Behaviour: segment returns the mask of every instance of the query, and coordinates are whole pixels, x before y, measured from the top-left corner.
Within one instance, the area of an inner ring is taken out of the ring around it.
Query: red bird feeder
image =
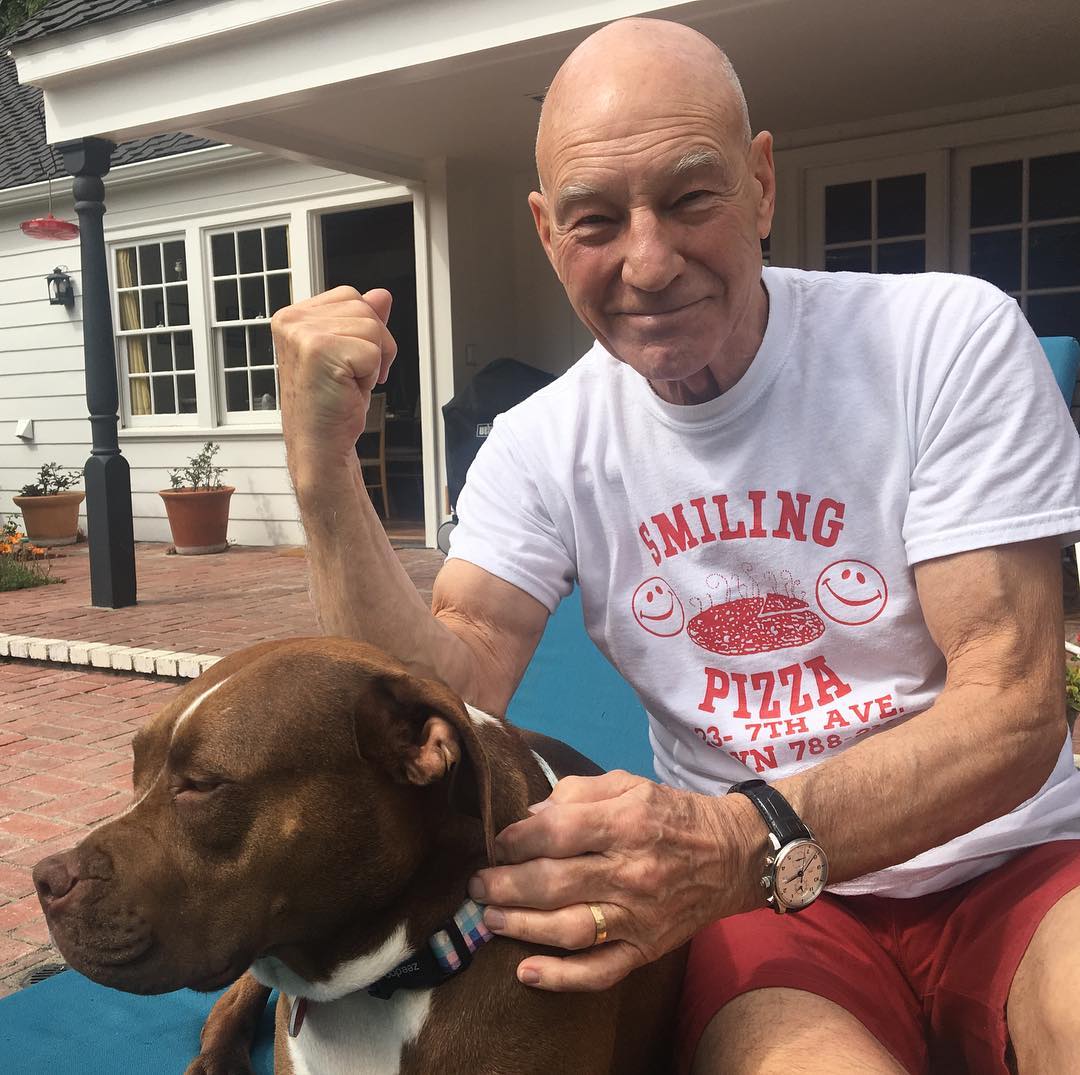
[[[79,229],[78,224],[54,217],[50,211],[45,217],[41,217],[22,222],[20,226],[23,233],[30,237],[43,239],[66,240],[76,239],[79,235]]]

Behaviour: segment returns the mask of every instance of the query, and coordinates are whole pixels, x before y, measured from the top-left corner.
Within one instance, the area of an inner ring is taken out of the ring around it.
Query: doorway
[[[382,468],[377,464],[363,467],[372,500],[394,542],[424,544],[424,492],[420,406],[420,377],[413,205],[409,202],[323,214],[320,219],[324,289],[348,284],[363,293],[376,287],[386,288],[394,297],[388,326],[399,348],[385,385],[375,387],[386,399],[370,413],[383,412],[382,429],[363,434],[356,446],[361,460],[383,460],[386,482],[382,484]]]

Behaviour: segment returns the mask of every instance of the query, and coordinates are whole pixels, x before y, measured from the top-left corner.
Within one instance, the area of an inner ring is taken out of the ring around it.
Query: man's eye
[[[592,227],[601,226],[611,222],[609,218],[600,214],[590,214],[580,218],[575,223],[575,227]]]
[[[707,196],[709,192],[704,190],[695,190],[682,195],[676,202],[676,207],[681,207],[689,205]]]

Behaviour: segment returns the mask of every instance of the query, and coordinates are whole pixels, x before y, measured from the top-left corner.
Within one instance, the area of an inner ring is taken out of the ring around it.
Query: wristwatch
[[[734,784],[728,792],[743,794],[753,802],[769,828],[769,840],[773,851],[765,859],[765,872],[759,882],[768,893],[766,903],[777,913],[802,910],[814,902],[827,885],[828,861],[825,853],[812,834],[780,792],[760,778]]]

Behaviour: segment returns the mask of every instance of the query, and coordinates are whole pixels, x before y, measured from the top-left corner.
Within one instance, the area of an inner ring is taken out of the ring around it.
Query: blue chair
[[[1039,341],[1047,357],[1056,380],[1068,406],[1072,406],[1078,374],[1080,370],[1080,344],[1074,337],[1040,337]],[[1080,542],[1074,548],[1078,576],[1080,580]]]

